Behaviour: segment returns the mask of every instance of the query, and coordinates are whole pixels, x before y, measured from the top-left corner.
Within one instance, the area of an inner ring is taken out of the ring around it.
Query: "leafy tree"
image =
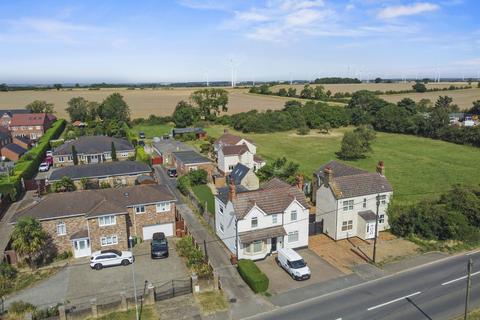
[[[297,132],[298,135],[307,135],[309,133],[310,129],[306,124],[307,123],[304,123],[298,127]]]
[[[277,94],[280,96],[287,96],[287,94],[288,94],[286,89],[284,88],[280,88]]]
[[[409,98],[405,98],[401,100],[397,103],[397,105],[398,107],[403,108],[410,114],[415,114],[416,112],[416,105],[415,101]]]
[[[341,150],[337,154],[338,157],[344,160],[354,160],[364,158],[368,152],[371,152],[371,142],[375,139],[376,133],[371,127],[367,126],[360,126],[351,132],[347,132],[344,136],[342,140],[341,146]]]
[[[82,97],[74,97],[67,102],[68,106],[66,110],[69,115],[72,122],[77,121],[86,121],[89,117],[89,102]]]
[[[199,170],[194,170],[189,172],[187,176],[188,176],[189,179],[192,186],[200,185],[205,184],[208,182],[208,172],[202,169],[197,169]]]
[[[292,87],[289,87],[287,92],[287,96],[290,97],[296,97],[296,89]]]
[[[477,88],[480,88],[480,80],[477,84]]]
[[[296,100],[288,100],[290,101],[286,101],[284,105],[284,110],[288,111],[289,109],[294,108],[300,108],[302,107],[302,103],[300,101]]]
[[[259,88],[259,92],[257,93],[264,94],[271,94],[270,87],[268,84],[262,84]]]
[[[458,106],[452,103],[454,99],[448,96],[439,96],[436,102],[435,103],[435,108],[438,108],[447,110],[449,112],[458,112],[459,110]]]
[[[222,112],[227,112],[228,110],[227,103],[228,105],[228,92],[223,89],[210,88],[212,89],[204,89],[195,91],[190,97],[193,102],[198,106],[199,110],[204,119],[211,119],[211,117],[215,118],[217,116]]]
[[[430,99],[422,98],[417,104],[417,111],[420,112],[425,112],[429,110],[433,107],[433,104],[431,100]]]
[[[373,122],[374,116],[381,108],[388,104],[385,100],[380,99],[374,92],[366,90],[361,90],[352,94],[351,99],[346,107],[351,110],[352,114],[352,123],[355,125],[365,124],[369,124]]]
[[[472,114],[473,115],[480,115],[480,100],[478,100],[473,102],[473,105],[471,109],[469,109],[468,113]]]
[[[319,100],[321,99],[325,99],[326,97],[325,91],[323,86],[316,86],[313,90],[313,96],[314,98]]]
[[[113,122],[117,121],[130,122],[130,109],[127,103],[124,101],[123,96],[118,93],[113,93],[104,100],[97,110],[99,115],[102,120],[107,121],[113,121]]]
[[[378,77],[376,78],[375,78],[374,82],[377,83],[381,83],[383,81],[382,78]]]
[[[74,165],[78,165],[78,154],[74,145],[72,145],[72,156]]]
[[[329,122],[325,122],[321,123],[318,127],[319,131],[319,133],[324,134],[328,134],[331,129],[331,126]]]
[[[111,157],[112,161],[117,161],[117,154],[115,145],[113,141],[111,143]]]
[[[62,84],[55,84],[53,85],[54,87],[57,91],[63,88]]]
[[[273,161],[268,163],[257,171],[257,174],[261,181],[265,181],[269,180],[274,177],[277,177],[291,184],[293,184],[297,175],[299,168],[299,164],[292,162],[288,162],[286,158],[282,157],[283,158],[278,158]]]
[[[36,100],[28,104],[25,108],[28,110],[33,113],[53,113],[55,112],[52,103],[47,103],[46,101],[40,100]]]
[[[424,83],[418,82],[418,81],[411,87],[417,92],[422,93],[427,91],[427,89]]]
[[[300,97],[306,99],[311,99],[313,96],[313,90],[309,84],[305,85],[300,94]]]
[[[36,258],[39,257],[44,250],[47,242],[47,233],[43,229],[39,221],[31,217],[22,217],[16,223],[11,237],[12,239],[12,247],[20,256],[25,257],[28,264],[32,267]]]
[[[214,154],[214,148],[213,144],[209,142],[204,142],[200,147],[200,149],[201,153],[206,155],[209,156]]]
[[[70,177],[64,176],[58,181],[56,181],[52,184],[52,188],[54,192],[68,192],[75,191],[76,189],[76,187],[73,181]]]
[[[200,119],[199,113],[197,109],[190,104],[182,100],[178,103],[172,116],[172,119],[176,126],[177,127],[182,128],[190,126],[194,123]]]

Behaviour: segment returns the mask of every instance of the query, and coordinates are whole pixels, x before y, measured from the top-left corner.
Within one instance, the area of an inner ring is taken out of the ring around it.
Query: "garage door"
[[[160,224],[148,226],[143,227],[143,240],[151,240],[154,232],[162,232],[167,236],[173,236],[173,223],[167,223],[165,224]]]

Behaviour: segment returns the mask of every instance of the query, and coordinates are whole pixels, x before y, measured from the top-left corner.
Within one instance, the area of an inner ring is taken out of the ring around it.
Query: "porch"
[[[287,234],[283,226],[276,226],[274,227],[265,228],[258,230],[246,231],[238,234],[238,258],[242,259],[259,260],[264,258],[272,253],[276,252],[278,248],[283,248],[284,244],[284,238]]]

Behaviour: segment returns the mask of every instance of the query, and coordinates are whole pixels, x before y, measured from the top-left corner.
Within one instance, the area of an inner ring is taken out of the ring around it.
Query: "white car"
[[[46,157],[51,156],[53,156],[53,154],[52,150],[47,150],[46,153]]]
[[[306,263],[300,255],[292,249],[288,248],[282,248],[278,250],[277,261],[278,265],[284,269],[291,275],[294,280],[305,280],[310,278],[311,274],[310,270]]]
[[[50,167],[49,163],[45,162],[42,162],[39,167],[38,170],[38,171],[43,172],[44,172],[48,171]]]
[[[90,263],[90,267],[96,270],[99,270],[105,267],[121,265],[126,266],[134,262],[134,257],[132,253],[128,251],[121,251],[111,249],[113,250],[106,250],[98,251],[94,252],[91,256]]]

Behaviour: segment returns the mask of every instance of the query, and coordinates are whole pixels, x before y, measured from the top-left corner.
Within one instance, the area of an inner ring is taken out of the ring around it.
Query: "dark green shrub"
[[[32,313],[36,310],[35,306],[29,303],[19,300],[21,301],[16,301],[11,303],[9,307],[8,312],[11,314],[18,315],[22,315],[28,312],[32,312]]]
[[[181,193],[185,195],[188,194],[188,190],[190,189],[191,185],[190,179],[189,179],[188,175],[184,175],[177,180],[177,187]]]
[[[189,172],[187,176],[188,176],[191,184],[193,186],[205,184],[208,182],[208,174],[205,170],[201,169],[197,169],[199,170],[194,170]]]
[[[241,276],[244,280],[250,287],[255,293],[259,293],[266,292],[268,289],[269,284],[269,280],[267,276],[261,271],[253,261],[242,259],[238,261],[237,268]]]
[[[14,280],[17,275],[17,269],[11,265],[10,265],[6,263],[0,263],[0,277],[5,279],[8,280]]]

